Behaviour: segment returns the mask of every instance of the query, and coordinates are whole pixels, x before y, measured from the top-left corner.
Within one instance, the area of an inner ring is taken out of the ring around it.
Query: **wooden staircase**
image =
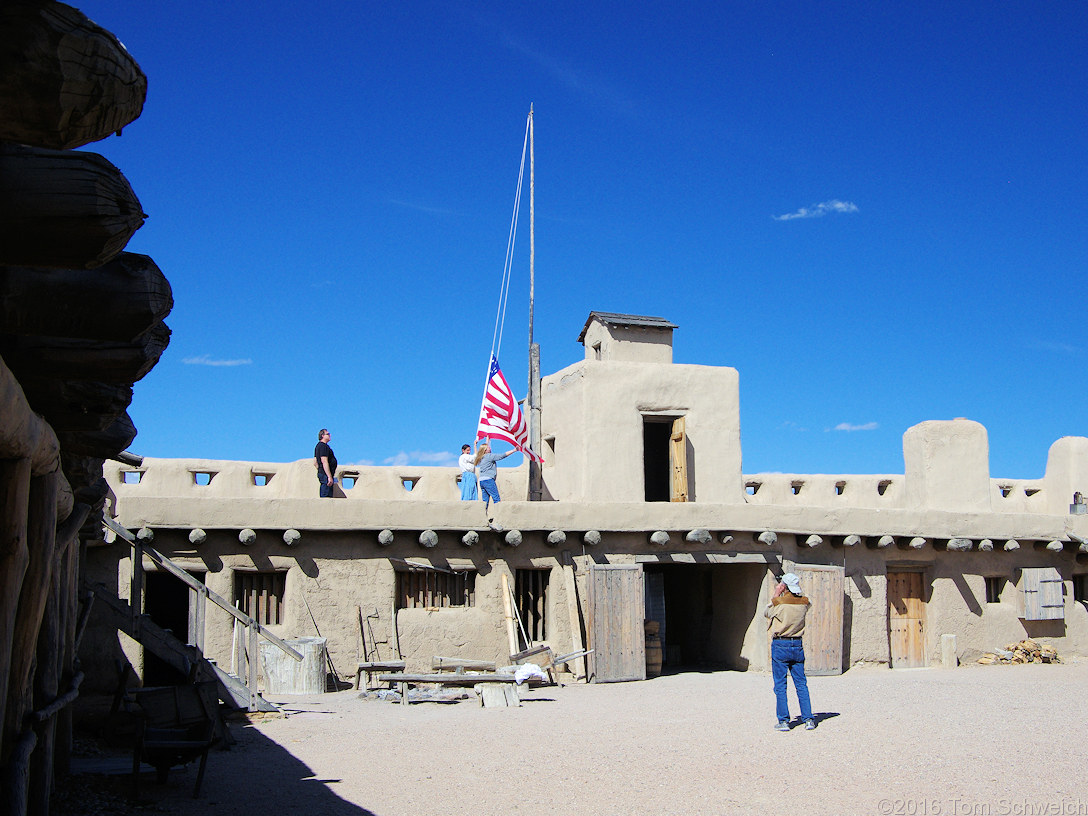
[[[219,699],[230,707],[243,710],[260,711],[278,711],[278,706],[263,699],[259,693],[250,690],[244,681],[226,672],[204,657],[200,649],[179,639],[170,631],[159,626],[146,614],[134,614],[129,602],[119,598],[101,583],[86,587],[94,594],[99,612],[116,628],[140,643],[143,647],[183,675],[197,682],[216,680]]]
[[[109,517],[103,517],[103,525],[131,545],[131,566],[130,601],[125,601],[103,584],[87,587],[102,604],[113,619],[113,625],[143,645],[146,649],[195,682],[216,680],[220,699],[228,705],[252,711],[278,711],[278,707],[262,698],[258,691],[257,663],[259,637],[268,640],[295,660],[302,661],[302,655],[251,617],[245,614],[151,546],[152,532],[145,528],[134,534]],[[143,589],[143,561],[146,556],[160,569],[188,585],[194,600],[194,617],[197,622],[188,636],[196,641],[192,644],[183,642],[171,632],[155,624],[148,615],[141,613]],[[203,656],[203,644],[205,611],[208,600],[235,618],[236,631],[245,630],[240,641],[239,673],[245,672],[245,678],[225,672]]]

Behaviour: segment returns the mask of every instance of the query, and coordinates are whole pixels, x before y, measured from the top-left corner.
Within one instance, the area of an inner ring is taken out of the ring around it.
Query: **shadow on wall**
[[[1028,638],[1060,638],[1066,636],[1066,625],[1064,620],[1040,620],[1036,621],[1026,620],[1021,620],[1026,634]]]

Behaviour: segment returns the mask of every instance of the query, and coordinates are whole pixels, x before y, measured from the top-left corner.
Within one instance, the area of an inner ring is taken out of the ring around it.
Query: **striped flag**
[[[529,448],[528,427],[520,407],[499,367],[497,359],[493,354],[490,362],[489,377],[486,386],[476,438],[497,438],[507,441],[524,454],[537,462],[543,462],[541,458]]]

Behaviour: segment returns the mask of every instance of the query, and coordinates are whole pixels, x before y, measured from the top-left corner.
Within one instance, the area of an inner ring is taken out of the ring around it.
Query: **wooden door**
[[[924,574],[920,572],[887,572],[887,593],[889,613],[890,662],[892,668],[911,668],[927,666],[926,651],[926,615]]]
[[[644,617],[643,570],[641,564],[628,565],[596,565],[589,570],[587,581],[588,618],[587,622],[588,648],[593,650],[590,656],[590,680],[594,682],[613,682],[646,679]]]
[[[672,474],[672,484],[670,496],[670,502],[687,502],[689,494],[687,462],[687,444],[685,428],[685,417],[679,417],[673,421],[670,438],[670,463]]]
[[[844,568],[837,566],[807,566],[795,565],[794,571],[800,578],[803,592],[810,600],[812,605],[807,615],[803,637],[805,656],[805,671],[807,675],[837,675],[842,673],[843,643]]]

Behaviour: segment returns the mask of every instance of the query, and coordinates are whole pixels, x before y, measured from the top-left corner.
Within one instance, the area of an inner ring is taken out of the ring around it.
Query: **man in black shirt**
[[[332,436],[327,429],[321,429],[319,435],[314,454],[319,484],[319,497],[332,497],[337,465],[336,457],[328,443]]]

